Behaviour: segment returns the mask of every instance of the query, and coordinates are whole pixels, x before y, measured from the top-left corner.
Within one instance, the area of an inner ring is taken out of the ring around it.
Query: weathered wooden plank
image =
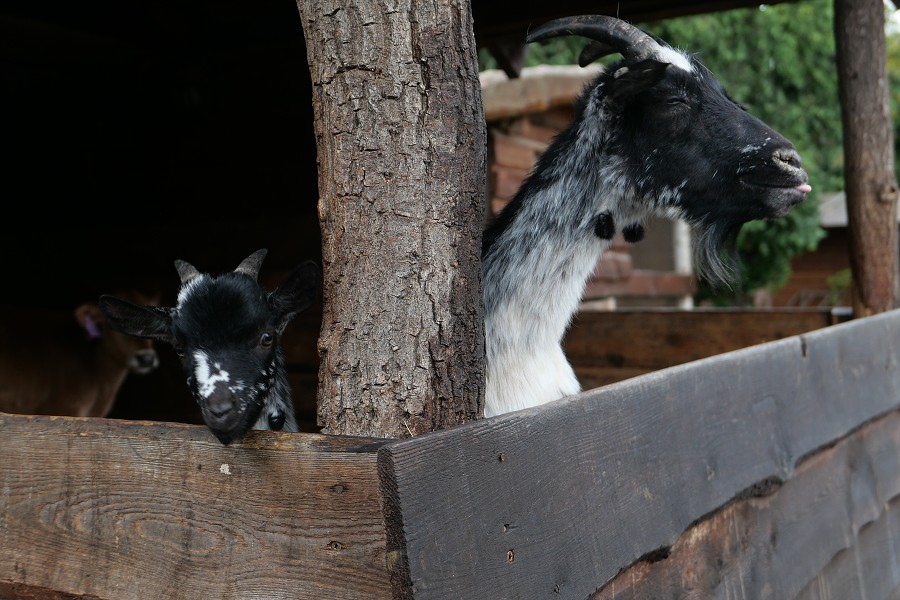
[[[802,463],[790,479],[767,496],[741,499],[686,530],[668,551],[665,560],[642,561],[624,571],[589,600],[614,600],[620,598],[694,598],[713,599],[750,598],[757,600],[849,600],[855,598],[886,600],[900,585],[900,441],[900,413],[892,412]]]
[[[797,596],[795,600],[829,600],[841,598],[864,598],[868,600],[897,600],[900,596],[900,556],[897,551],[900,546],[900,499],[893,499],[879,519],[863,528],[854,545],[838,554],[822,573]]]
[[[867,421],[900,405],[900,368],[897,361],[900,338],[900,312],[893,311],[655,372],[547,405],[385,445],[378,453],[384,495],[389,562],[403,598],[585,598],[643,555],[671,546],[686,527],[763,482],[788,480],[800,458],[832,443]]]
[[[524,114],[544,111],[554,106],[571,106],[573,97],[581,92],[586,81],[595,76],[600,70],[595,64],[588,68],[549,66],[528,67],[522,70],[522,76],[511,80],[498,71],[482,74],[481,78],[483,103],[487,122]]]
[[[576,317],[564,341],[567,356],[575,368],[609,367],[659,369],[754,345],[801,334],[834,324],[843,318],[829,309],[703,309],[685,310],[660,308],[656,309],[627,309],[605,312],[582,311]]]
[[[115,420],[0,415],[0,582],[15,583],[71,594],[85,594],[105,599],[288,598],[391,598],[384,560],[385,538],[376,471],[376,450],[385,440],[260,432],[252,432],[244,441],[223,447],[205,427]]]
[[[683,275],[670,272],[641,269],[634,269],[628,277],[617,280],[609,281],[597,276],[607,258],[605,253],[596,274],[586,285],[583,295],[584,301],[609,297],[626,298],[630,296],[640,296],[657,297],[693,295],[696,291],[696,277],[692,275]]]
[[[750,346],[812,331],[844,320],[844,316],[829,309],[696,309],[689,311],[665,308],[651,309],[625,309],[613,311],[581,311],[564,339],[567,355],[584,389],[602,386],[664,368]],[[283,342],[291,373],[297,411],[315,416],[315,396],[318,359],[315,349],[321,315],[311,311],[299,314],[290,325]]]
[[[630,367],[598,366],[597,367],[591,366],[575,365],[573,368],[583,389],[586,390],[607,385],[649,373],[658,369]]]

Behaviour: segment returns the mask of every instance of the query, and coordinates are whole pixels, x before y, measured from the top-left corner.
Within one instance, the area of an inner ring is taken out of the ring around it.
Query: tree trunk
[[[850,239],[850,260],[853,276],[853,300],[854,316],[862,317],[898,307],[898,242],[897,209],[898,190],[894,169],[893,131],[889,105],[889,94],[886,67],[884,29],[884,5],[882,0],[835,0],[834,20],[844,141],[845,181]]]
[[[377,0],[355,0],[347,4],[308,0],[299,3],[312,79],[315,134],[318,154],[319,216],[323,240],[324,312],[319,344],[318,420],[325,433],[402,438],[476,419],[480,413],[484,392],[484,346],[480,275],[480,252],[486,185],[486,132],[469,0],[439,0],[433,3],[401,2],[390,7]]]

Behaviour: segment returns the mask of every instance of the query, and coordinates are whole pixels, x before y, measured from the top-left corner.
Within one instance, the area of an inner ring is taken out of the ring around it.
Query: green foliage
[[[852,273],[850,268],[845,268],[826,278],[826,284],[829,289],[828,305],[834,306],[838,304],[846,293],[850,288],[852,281]]]
[[[895,172],[900,172],[900,24],[894,19],[893,25],[889,24],[885,41],[886,59],[891,107],[892,119],[894,126]],[[894,10],[892,5],[888,11],[889,16]]]

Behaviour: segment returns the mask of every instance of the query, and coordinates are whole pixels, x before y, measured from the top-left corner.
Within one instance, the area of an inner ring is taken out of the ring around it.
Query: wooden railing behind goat
[[[275,291],[265,292],[257,282],[258,271],[267,252],[264,248],[250,255],[233,271],[214,277],[181,260],[174,261],[182,283],[175,307],[156,307],[140,306],[107,294],[100,298],[100,307],[110,324],[119,331],[136,336],[155,339],[171,345],[181,360],[191,393],[199,405],[204,422],[224,445],[238,439],[251,429],[299,431],[287,376],[281,336],[291,319],[315,300],[319,286],[319,269],[315,263],[308,261],[295,268]]]
[[[558,19],[531,31],[528,42],[564,35],[578,34],[594,40],[582,55],[582,65],[604,55],[618,53],[624,56],[588,85],[577,102],[575,122],[544,151],[521,188],[483,235],[482,264],[487,365],[485,417],[545,403],[580,391],[580,385],[561,347],[562,338],[578,308],[586,282],[618,230],[631,243],[644,237],[643,221],[653,215],[684,220],[692,229],[697,271],[712,282],[723,284],[733,279],[735,239],[742,225],[750,220],[783,217],[812,190],[793,144],[731,99],[711,72],[693,56],[683,53],[618,19],[595,15]]]
[[[0,313],[0,412],[65,416],[105,417],[113,407],[117,394],[129,373],[146,374],[157,368],[159,361],[151,340],[135,338],[115,331],[108,326],[97,304],[87,302],[77,307],[74,312],[6,306]],[[121,294],[130,300],[152,304],[157,301],[136,291],[128,291]]]

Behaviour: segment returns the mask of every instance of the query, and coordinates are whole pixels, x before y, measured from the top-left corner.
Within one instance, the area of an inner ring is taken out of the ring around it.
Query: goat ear
[[[151,338],[174,345],[174,337],[172,333],[172,316],[175,308],[153,307],[137,305],[110,295],[102,295],[98,302],[100,310],[108,323],[116,331],[138,337]]]
[[[85,330],[90,338],[98,338],[102,335],[100,327],[105,320],[102,313],[97,305],[92,303],[83,303],[74,310],[74,315],[81,328]]]
[[[320,278],[320,269],[314,261],[307,261],[294,269],[281,285],[268,296],[271,305],[278,316],[280,325],[282,328],[299,312],[306,309],[315,301],[318,294]]]
[[[252,254],[241,262],[239,266],[235,269],[236,272],[240,272],[250,276],[255,280],[257,279],[258,273],[262,263],[267,253],[267,249],[260,249]]]

